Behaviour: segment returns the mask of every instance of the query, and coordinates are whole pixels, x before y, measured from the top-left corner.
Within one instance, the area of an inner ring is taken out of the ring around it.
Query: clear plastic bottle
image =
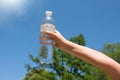
[[[41,61],[48,64],[52,62],[52,57],[53,53],[52,50],[53,46],[51,44],[54,42],[51,40],[43,40],[40,42],[44,42],[49,44],[45,44],[41,43],[40,48],[40,55],[42,59]],[[46,11],[46,15],[45,20],[44,18],[40,27],[40,36],[41,38],[48,37],[49,37],[46,33],[45,35],[45,31],[50,31],[55,32],[55,28],[54,21],[52,17],[52,11]]]

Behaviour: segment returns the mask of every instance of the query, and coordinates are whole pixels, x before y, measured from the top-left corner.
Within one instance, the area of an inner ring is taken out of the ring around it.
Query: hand
[[[59,48],[60,49],[64,49],[64,45],[67,40],[61,35],[59,31],[56,30],[55,32],[45,31],[45,34],[49,35],[45,37],[41,37],[40,40],[44,42],[42,42],[40,43],[46,44],[50,44],[52,43],[47,43],[43,41],[46,40],[53,40],[52,46],[53,45]]]

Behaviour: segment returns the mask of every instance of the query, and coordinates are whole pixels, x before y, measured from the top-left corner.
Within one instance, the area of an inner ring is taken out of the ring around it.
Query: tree
[[[31,67],[30,64],[26,64],[25,67],[27,70],[28,71],[24,78],[24,80],[57,80],[54,73],[49,71],[49,70],[46,69],[49,65],[40,61],[41,55],[36,56],[38,57],[33,57],[31,53],[29,56],[31,60],[35,63],[36,63],[36,66],[35,67]]]
[[[102,53],[104,53],[112,58],[119,63],[120,63],[120,43],[115,43],[117,44],[105,44],[105,45],[102,51],[104,52]]]
[[[56,80],[53,73],[50,72],[46,70],[34,69],[36,68],[32,69],[31,68],[30,72],[27,73],[24,79],[25,80]]]

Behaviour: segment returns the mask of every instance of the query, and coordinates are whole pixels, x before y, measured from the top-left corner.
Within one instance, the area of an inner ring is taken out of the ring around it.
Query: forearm
[[[102,69],[114,80],[119,80],[120,76],[119,78],[120,74],[120,65],[112,59],[100,52],[93,49],[88,48],[84,46],[78,45],[69,41],[65,41],[64,45],[63,48],[64,46],[63,50],[69,53],[70,53],[75,56],[89,63],[98,67]]]
[[[99,52],[95,50],[88,48],[87,47],[76,44],[69,41],[67,41],[66,40],[65,45],[63,50],[68,52],[69,53],[70,53],[75,56],[91,64],[96,65],[100,65],[98,64],[102,61],[100,60],[103,60],[105,56],[103,58],[103,54],[102,54]],[[99,57],[99,55],[102,55],[102,57]],[[106,58],[105,57],[105,59],[106,59]]]

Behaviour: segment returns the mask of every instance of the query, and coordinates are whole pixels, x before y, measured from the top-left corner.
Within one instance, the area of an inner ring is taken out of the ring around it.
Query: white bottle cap
[[[51,17],[52,15],[52,11],[46,11],[46,15],[47,17]]]

